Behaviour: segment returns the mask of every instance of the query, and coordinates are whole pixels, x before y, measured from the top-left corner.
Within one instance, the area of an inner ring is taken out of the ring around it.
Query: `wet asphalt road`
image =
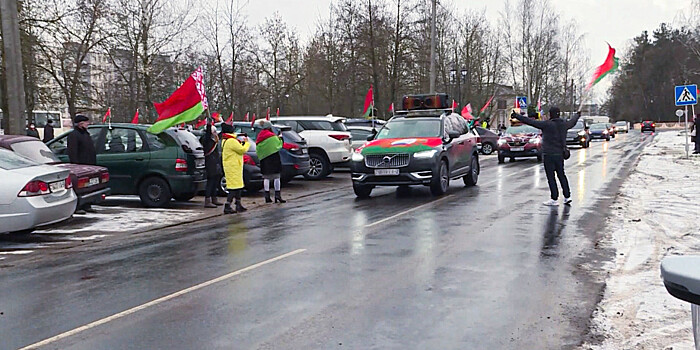
[[[241,215],[229,216],[163,230],[98,249],[81,250],[0,271],[0,349],[18,349],[47,339],[42,349],[566,349],[580,343],[603,286],[595,269],[611,257],[609,252],[598,250],[595,242],[605,234],[604,221],[619,185],[633,168],[643,147],[653,137],[633,132],[609,142],[594,142],[589,150],[574,149],[566,167],[573,194],[573,207],[544,207],[540,203],[549,197],[543,166],[532,159],[497,165],[494,157],[483,159],[479,186],[465,189],[461,181],[453,181],[446,197],[431,197],[427,188],[416,187],[405,193],[394,188],[376,188],[370,200],[357,200],[349,187]]]

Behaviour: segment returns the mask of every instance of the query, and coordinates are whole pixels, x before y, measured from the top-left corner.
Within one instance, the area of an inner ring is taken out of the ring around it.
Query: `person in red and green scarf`
[[[263,183],[266,203],[271,203],[270,190],[270,179],[274,180],[275,198],[275,203],[285,203],[281,196],[281,174],[282,166],[279,152],[283,146],[283,140],[273,132],[271,122],[263,119],[257,122],[258,126],[262,129],[258,134],[256,141],[256,151],[260,164],[261,171],[264,181]]]

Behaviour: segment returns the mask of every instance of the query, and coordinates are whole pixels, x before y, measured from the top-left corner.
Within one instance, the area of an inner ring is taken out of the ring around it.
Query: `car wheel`
[[[498,157],[498,163],[501,164],[505,163],[505,157],[499,154]]]
[[[305,178],[311,180],[318,180],[322,179],[326,177],[330,174],[330,163],[325,156],[318,152],[310,153],[309,165],[310,165],[308,172],[304,176]]]
[[[606,141],[610,141],[610,137],[608,137],[610,136],[606,137],[605,141],[606,139]]]
[[[363,185],[353,183],[353,188],[354,192],[358,198],[369,198],[373,189],[373,186]]]
[[[186,202],[190,200],[195,197],[195,194],[193,193],[184,193],[182,194],[174,195],[173,198],[177,201]]]
[[[163,207],[169,202],[172,196],[168,183],[163,179],[159,177],[149,177],[142,181],[139,187],[139,194],[142,204],[147,207]]]
[[[430,187],[431,193],[436,196],[443,195],[447,190],[449,186],[449,171],[447,163],[445,160],[441,160],[437,173],[433,175]]]
[[[486,155],[490,155],[492,152],[493,154],[494,146],[490,143],[484,143],[481,150],[482,154]]]
[[[509,162],[515,162],[515,158],[513,157],[512,156],[509,160]]]
[[[228,192],[227,188],[226,187],[226,181],[225,176],[222,175],[219,180],[218,183],[217,191],[220,197],[221,196],[227,196]]]
[[[480,167],[478,158],[475,154],[472,158],[469,173],[463,177],[464,184],[467,186],[474,186],[477,184],[480,171]]]

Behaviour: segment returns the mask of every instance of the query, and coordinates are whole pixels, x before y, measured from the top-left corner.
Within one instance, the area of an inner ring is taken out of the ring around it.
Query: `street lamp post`
[[[467,70],[463,68],[459,70],[456,68],[450,70],[450,78],[452,83],[456,88],[456,92],[455,96],[458,103],[462,104],[461,97],[461,84],[466,82],[466,79],[468,72]]]

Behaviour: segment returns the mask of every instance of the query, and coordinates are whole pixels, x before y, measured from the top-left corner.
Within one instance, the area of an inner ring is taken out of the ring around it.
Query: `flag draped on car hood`
[[[439,138],[396,138],[392,139],[382,139],[370,141],[358,149],[359,152],[364,155],[373,154],[382,154],[390,152],[412,153],[431,149],[442,144],[442,140]]]
[[[160,103],[153,103],[158,114],[158,118],[154,124],[147,131],[156,134],[174,125],[189,122],[196,119],[200,114],[208,108],[207,100],[204,89],[203,78],[201,66],[164,102]]]

